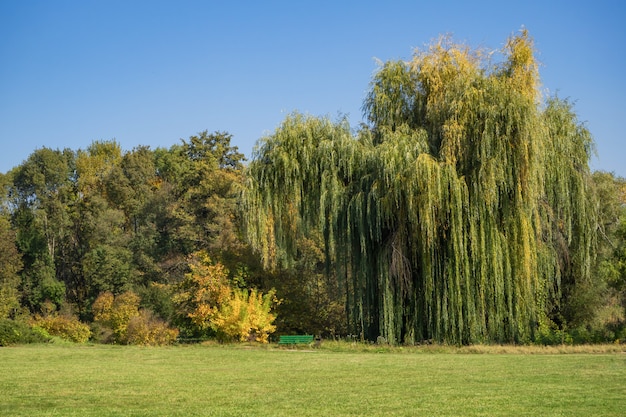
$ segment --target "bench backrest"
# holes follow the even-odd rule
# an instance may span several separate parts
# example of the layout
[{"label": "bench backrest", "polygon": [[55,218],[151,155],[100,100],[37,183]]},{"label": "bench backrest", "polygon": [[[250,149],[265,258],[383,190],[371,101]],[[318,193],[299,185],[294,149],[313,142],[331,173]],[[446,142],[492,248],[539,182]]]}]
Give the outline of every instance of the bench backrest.
[{"label": "bench backrest", "polygon": [[314,335],[281,335],[279,339],[279,344],[287,344],[312,343],[314,339]]}]

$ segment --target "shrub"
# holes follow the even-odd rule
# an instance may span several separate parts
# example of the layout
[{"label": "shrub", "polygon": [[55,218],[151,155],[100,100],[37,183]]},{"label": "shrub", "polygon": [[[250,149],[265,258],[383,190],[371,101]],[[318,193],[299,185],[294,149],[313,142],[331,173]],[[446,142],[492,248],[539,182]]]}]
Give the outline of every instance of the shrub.
[{"label": "shrub", "polygon": [[228,280],[228,271],[220,262],[213,263],[205,252],[199,252],[191,256],[189,265],[190,271],[180,283],[175,287],[172,299],[176,308],[179,321],[183,326],[183,331],[189,329],[188,333],[202,337],[215,334],[220,339],[224,341],[254,341],[267,343],[268,335],[275,331],[274,321],[276,317],[271,311],[276,301],[274,289],[270,291],[265,295],[255,289],[250,290],[231,287]]},{"label": "shrub", "polygon": [[39,332],[31,328],[28,324],[21,322],[8,319],[0,319],[0,346],[6,346],[18,344],[41,343],[47,342],[50,338],[42,332]]},{"label": "shrub", "polygon": [[19,310],[20,305],[19,302],[19,296],[17,288],[8,284],[0,283],[0,319],[5,319],[11,317],[13,313]]},{"label": "shrub", "polygon": [[124,343],[128,324],[132,318],[139,315],[138,309],[140,301],[139,297],[131,291],[115,296],[110,292],[101,293],[93,304],[92,309],[95,322],[111,329],[114,335],[114,341],[120,343]]},{"label": "shrub", "polygon": [[33,320],[32,325],[44,329],[48,334],[62,338],[62,339],[78,343],[84,343],[88,341],[91,335],[91,331],[88,325],[81,322],[74,316],[56,315],[44,317],[38,317]]},{"label": "shrub", "polygon": [[156,345],[172,344],[178,336],[178,330],[169,328],[165,322],[155,317],[151,310],[139,310],[140,299],[134,292],[128,292],[115,296],[109,292],[101,294],[95,301],[92,307],[94,318],[93,328],[101,342],[111,342],[123,344]]},{"label": "shrub", "polygon": [[178,336],[178,330],[169,328],[165,322],[157,318],[149,310],[142,310],[139,315],[131,318],[127,326],[124,342],[128,344],[141,345],[166,345],[174,343]]},{"label": "shrub", "polygon": [[220,337],[225,340],[248,341],[254,341],[264,343],[268,343],[268,335],[274,332],[276,328],[273,324],[276,316],[270,312],[275,301],[275,292],[271,291],[264,295],[256,290],[236,289],[232,291],[230,298],[219,306],[219,310],[212,322],[211,325]]},{"label": "shrub", "polygon": [[110,344],[115,343],[115,336],[111,328],[99,322],[92,322],[90,326],[92,342],[93,341],[97,343]]},{"label": "shrub", "polygon": [[535,336],[534,340],[536,344],[545,345],[553,345],[572,344],[573,341],[571,335],[567,331],[563,329],[559,329],[554,323],[548,320],[548,321],[540,323],[539,327]]}]

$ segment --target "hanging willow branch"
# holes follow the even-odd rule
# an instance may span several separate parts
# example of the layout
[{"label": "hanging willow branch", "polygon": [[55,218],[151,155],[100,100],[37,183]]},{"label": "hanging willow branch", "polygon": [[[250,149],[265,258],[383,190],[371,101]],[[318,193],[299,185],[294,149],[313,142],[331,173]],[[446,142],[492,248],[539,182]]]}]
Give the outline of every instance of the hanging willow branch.
[{"label": "hanging willow branch", "polygon": [[588,280],[595,242],[593,205],[587,188],[590,135],[577,121],[568,103],[552,98],[541,108],[538,72],[531,39],[525,31],[507,41],[503,63],[493,64],[489,55],[443,39],[425,51],[417,51],[411,62],[386,62],[374,77],[363,108],[371,125],[354,135],[345,120],[338,122],[295,114],[288,116],[278,129],[259,143],[249,168],[244,201],[248,240],[258,249],[267,266],[288,262],[295,253],[297,237],[321,230],[329,255],[337,264],[337,275],[346,279],[347,307],[353,329],[372,341],[381,336],[394,343],[410,343],[430,339],[448,343],[497,342],[526,342],[535,338],[538,327],[551,321],[551,312],[561,303],[563,284]]}]

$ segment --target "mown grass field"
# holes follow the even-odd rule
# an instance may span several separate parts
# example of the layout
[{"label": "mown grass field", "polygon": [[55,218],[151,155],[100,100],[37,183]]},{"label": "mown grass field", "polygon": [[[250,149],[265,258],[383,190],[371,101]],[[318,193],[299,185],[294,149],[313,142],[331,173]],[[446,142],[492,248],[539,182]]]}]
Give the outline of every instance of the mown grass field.
[{"label": "mown grass field", "polygon": [[622,349],[607,353],[557,353],[557,349],[521,353],[514,350],[488,350],[428,349],[424,350],[398,349],[333,349],[332,345],[319,349],[279,349],[274,347],[224,346],[186,346],[155,348],[109,346],[75,346],[38,345],[0,348],[0,416],[382,416],[624,416],[626,408],[626,355]]}]

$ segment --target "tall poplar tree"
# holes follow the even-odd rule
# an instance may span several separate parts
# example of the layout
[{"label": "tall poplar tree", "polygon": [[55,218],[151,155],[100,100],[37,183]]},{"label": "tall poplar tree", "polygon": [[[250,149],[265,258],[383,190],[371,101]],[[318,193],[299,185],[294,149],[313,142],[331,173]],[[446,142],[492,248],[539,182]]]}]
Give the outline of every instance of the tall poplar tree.
[{"label": "tall poplar tree", "polygon": [[416,51],[411,62],[395,61],[384,63],[374,76],[363,109],[369,123],[355,135],[346,121],[337,122],[295,114],[288,117],[279,128],[259,143],[249,167],[244,202],[248,237],[268,266],[294,258],[298,237],[322,231],[328,258],[332,259],[346,292],[346,308],[351,329],[370,341],[382,337],[392,343],[412,343],[430,339],[446,343],[501,342],[525,342],[537,339],[540,329],[565,325],[563,305],[578,285],[590,283],[595,241],[595,206],[589,188],[588,160],[592,144],[590,134],[577,119],[569,103],[556,98],[542,100],[538,68],[531,37],[524,31],[508,40],[501,55],[456,44],[444,37],[425,50]]}]

